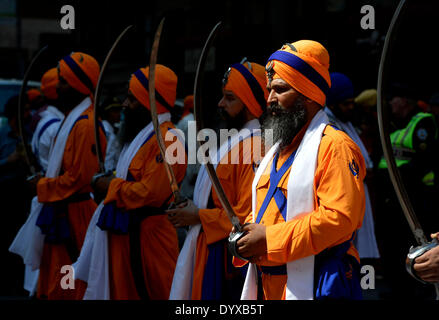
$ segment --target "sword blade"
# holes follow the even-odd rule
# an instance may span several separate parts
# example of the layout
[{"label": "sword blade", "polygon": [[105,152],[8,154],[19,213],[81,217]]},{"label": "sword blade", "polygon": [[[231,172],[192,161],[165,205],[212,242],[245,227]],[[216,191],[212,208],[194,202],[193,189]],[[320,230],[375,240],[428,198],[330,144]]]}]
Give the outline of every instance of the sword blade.
[{"label": "sword blade", "polygon": [[406,0],[401,0],[394,14],[386,36],[379,67],[377,90],[377,98],[378,120],[381,141],[383,150],[391,180],[406,219],[413,234],[418,244],[422,245],[428,242],[424,232],[419,222],[412,206],[406,189],[404,186],[402,178],[395,161],[393,154],[393,150],[390,139],[390,133],[387,125],[389,122],[388,108],[385,104],[385,97],[383,93],[385,90],[386,76],[388,73],[389,60],[391,51],[391,45],[395,38],[395,35],[401,21],[402,13],[406,7]]},{"label": "sword blade", "polygon": [[94,95],[94,126],[95,138],[96,152],[99,166],[99,170],[101,173],[105,172],[105,168],[104,161],[102,153],[100,140],[99,135],[99,109],[100,105],[99,102],[102,90],[103,76],[109,61],[113,54],[113,53],[123,37],[133,26],[132,24],[124,29],[114,42],[105,59],[100,72]]},{"label": "sword blade", "polygon": [[[202,96],[201,98],[204,76],[204,70],[209,51],[222,23],[223,22],[218,22],[213,28],[208,37],[204,45],[201,55],[199,59],[195,78],[194,91],[194,115],[196,122],[196,127],[197,133],[204,128],[202,113]],[[208,161],[205,166],[213,187],[229,219],[237,232],[241,232],[242,228],[238,218],[234,212],[232,207],[216,174],[215,167]]]},{"label": "sword blade", "polygon": [[[23,78],[22,85],[20,91],[18,105],[18,120],[19,134],[23,144],[24,148],[24,154],[26,162],[30,170],[31,175],[35,175],[37,170],[36,169],[36,164],[31,159],[32,152],[25,138],[24,127],[24,106],[25,96],[27,85],[31,71],[36,62],[44,51],[48,50],[48,46],[46,45],[39,50],[32,60],[27,69]],[[36,159],[34,156],[32,159]]]},{"label": "sword blade", "polygon": [[174,203],[178,204],[184,201],[184,200],[180,193],[178,184],[173,171],[166,159],[166,152],[165,143],[163,137],[161,133],[159,124],[158,119],[155,95],[155,75],[157,58],[159,46],[160,39],[165,19],[165,17],[163,17],[156,31],[150,57],[149,74],[148,84],[149,88],[149,95],[150,109],[153,126],[156,134],[157,140],[165,169],[168,178],[170,182],[170,186],[174,197]]}]

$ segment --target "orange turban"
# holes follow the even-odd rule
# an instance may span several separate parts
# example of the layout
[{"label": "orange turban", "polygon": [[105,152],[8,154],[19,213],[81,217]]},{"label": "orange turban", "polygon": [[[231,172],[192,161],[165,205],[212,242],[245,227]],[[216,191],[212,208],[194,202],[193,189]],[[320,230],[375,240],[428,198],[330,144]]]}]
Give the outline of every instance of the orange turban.
[{"label": "orange turban", "polygon": [[31,88],[33,89],[30,89],[26,92],[27,96],[29,102],[31,102],[35,100],[39,97],[41,96],[41,91],[37,89]]},{"label": "orange turban", "polygon": [[329,55],[326,49],[318,42],[309,40],[302,40],[293,43],[284,45],[281,49],[272,54],[268,60],[266,66],[267,76],[272,79],[281,78],[303,95],[323,106],[325,105],[326,95],[331,85],[329,70]]},{"label": "orange turban", "polygon": [[98,79],[100,71],[99,63],[92,57],[84,53],[76,52],[61,59],[59,63],[59,75],[64,78],[71,87],[83,94],[88,95],[93,95]]},{"label": "orange turban", "polygon": [[51,68],[45,73],[44,74],[41,79],[41,90],[46,98],[50,99],[51,100],[56,100],[57,96],[56,87],[59,80],[58,77],[58,73],[57,68]]},{"label": "orange turban", "polygon": [[[174,106],[176,98],[177,80],[177,76],[172,70],[165,66],[158,64],[156,65],[155,84],[156,91],[155,94],[157,110],[158,114],[169,112]],[[150,111],[148,88],[149,84],[148,78],[149,76],[149,67],[143,68],[136,71],[132,76],[129,83],[129,89],[138,101]]]},{"label": "orange turban", "polygon": [[265,109],[267,104],[268,92],[266,86],[265,70],[263,66],[255,63],[246,63],[242,64],[236,63],[231,66],[226,73],[223,82],[225,90],[230,90],[243,102],[248,109],[255,117],[259,118]]}]

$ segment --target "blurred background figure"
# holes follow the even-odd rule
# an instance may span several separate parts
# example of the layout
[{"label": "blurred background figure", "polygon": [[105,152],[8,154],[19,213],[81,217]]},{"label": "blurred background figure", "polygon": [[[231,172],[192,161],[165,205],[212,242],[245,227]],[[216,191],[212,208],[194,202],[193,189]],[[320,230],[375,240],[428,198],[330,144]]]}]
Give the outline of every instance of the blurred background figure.
[{"label": "blurred background figure", "polygon": [[331,80],[331,87],[327,96],[325,112],[326,112],[332,124],[336,126],[339,130],[343,130],[359,147],[364,158],[366,165],[367,172],[364,187],[366,199],[366,206],[362,226],[359,230],[354,240],[354,244],[358,251],[361,259],[368,258],[376,259],[380,257],[375,237],[374,219],[369,191],[367,184],[370,178],[366,178],[372,174],[374,166],[367,150],[359,135],[357,130],[352,123],[356,110],[354,102],[354,88],[350,79],[344,74],[335,72],[330,74]]},{"label": "blurred background figure", "polygon": [[107,147],[105,161],[105,167],[106,171],[111,171],[115,170],[116,166],[121,150],[121,145],[117,137],[121,122],[121,114],[123,106],[120,100],[116,97],[107,100],[104,104],[104,108],[102,116],[102,122],[105,132],[107,139]]},{"label": "blurred background figure", "polygon": [[[27,166],[25,162],[23,146],[19,135],[18,122],[18,96],[12,96],[5,105],[3,116],[8,119],[8,125],[0,127],[0,202],[2,205],[2,213],[1,223],[3,227],[0,238],[0,273],[5,276],[0,287],[0,295],[24,295],[23,282],[24,267],[21,258],[9,252],[8,248],[18,230],[24,222],[30,205],[29,201],[30,197],[29,191],[26,187],[26,178]],[[29,124],[30,116],[29,104],[26,104],[24,115],[25,122]]]},{"label": "blurred background figure", "polygon": [[48,163],[50,150],[62,121],[64,120],[64,114],[57,107],[57,99],[56,86],[58,82],[58,73],[56,68],[53,68],[44,73],[41,80],[42,105],[37,113],[33,115],[32,122],[40,119],[37,123],[34,132],[31,143],[32,150],[39,163],[40,166],[43,172],[46,172]]},{"label": "blurred background figure", "polygon": [[[437,142],[437,125],[433,114],[424,112],[418,105],[418,95],[408,84],[394,83],[390,85],[388,100],[388,107],[391,112],[390,137],[397,167],[400,172],[411,201],[422,227],[427,234],[435,232],[437,227],[436,207],[434,203],[434,188],[426,180],[438,161],[435,157],[435,146]],[[377,201],[376,225],[377,236],[382,256],[383,269],[384,275],[389,282],[391,290],[389,294],[393,299],[406,298],[420,299],[433,297],[432,286],[424,285],[409,276],[405,269],[404,263],[408,248],[416,243],[413,235],[403,214],[402,210],[395,193],[388,190],[393,190],[384,156],[378,164],[376,189]],[[389,235],[394,230],[398,230],[398,245],[389,240]]]}]

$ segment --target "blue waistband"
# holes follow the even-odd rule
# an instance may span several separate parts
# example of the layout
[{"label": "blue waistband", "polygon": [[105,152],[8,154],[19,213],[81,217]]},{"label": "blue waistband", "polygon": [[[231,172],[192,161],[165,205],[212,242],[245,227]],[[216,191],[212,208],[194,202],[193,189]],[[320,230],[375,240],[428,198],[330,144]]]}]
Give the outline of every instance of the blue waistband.
[{"label": "blue waistband", "polygon": [[278,266],[259,266],[260,271],[265,274],[272,275],[287,275],[287,271],[286,264]]}]

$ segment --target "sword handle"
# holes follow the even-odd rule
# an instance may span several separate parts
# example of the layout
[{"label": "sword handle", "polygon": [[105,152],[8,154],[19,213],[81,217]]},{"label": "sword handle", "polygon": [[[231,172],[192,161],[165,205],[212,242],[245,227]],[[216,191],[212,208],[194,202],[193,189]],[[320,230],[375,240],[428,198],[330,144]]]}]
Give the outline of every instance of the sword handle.
[{"label": "sword handle", "polygon": [[228,239],[228,248],[230,253],[234,256],[242,260],[247,261],[248,261],[248,259],[243,257],[238,253],[237,248],[237,244],[238,240],[242,238],[243,236],[247,234],[247,231],[238,231],[236,232],[231,232]]},{"label": "sword handle", "polygon": [[[414,267],[415,259],[430,250],[438,246],[439,246],[439,242],[436,238],[432,240],[432,241],[416,247],[411,247],[407,256],[406,261],[406,269],[409,274],[414,278],[419,281],[425,284],[430,284],[419,277],[414,269]],[[435,284],[437,296],[436,296],[438,300],[439,298],[439,284]]]}]

